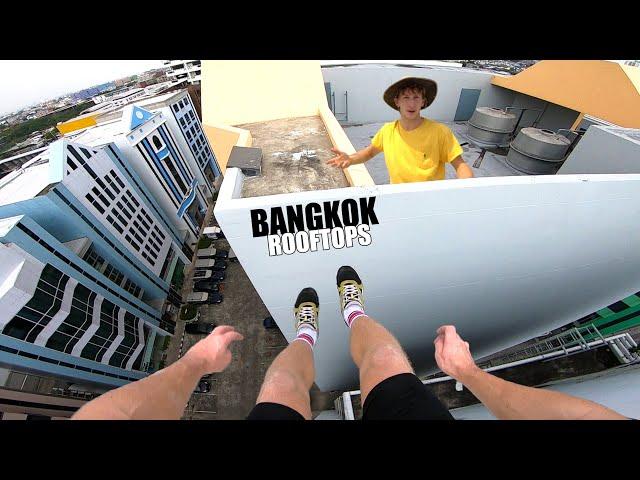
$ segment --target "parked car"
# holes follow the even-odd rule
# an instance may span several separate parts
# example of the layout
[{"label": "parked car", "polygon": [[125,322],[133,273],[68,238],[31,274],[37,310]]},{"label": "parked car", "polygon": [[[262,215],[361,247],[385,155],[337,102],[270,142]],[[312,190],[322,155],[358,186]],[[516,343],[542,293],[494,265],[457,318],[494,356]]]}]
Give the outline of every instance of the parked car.
[{"label": "parked car", "polygon": [[206,280],[202,281],[195,282],[194,287],[194,291],[205,292],[219,292],[219,283],[211,281]]},{"label": "parked car", "polygon": [[194,292],[187,295],[186,302],[194,304],[215,304],[220,303],[224,300],[222,294],[217,293],[201,292]]},{"label": "parked car", "polygon": [[203,229],[203,235],[209,238],[214,240],[220,238],[225,238],[224,234],[219,226],[212,226],[211,227],[207,227]]},{"label": "parked car", "polygon": [[224,259],[228,258],[229,252],[225,250],[217,249],[213,247],[198,250],[197,254],[197,258],[200,259],[215,258]]},{"label": "parked car", "polygon": [[277,328],[277,325],[274,319],[270,316],[268,317],[266,317],[263,321],[263,325],[266,329],[270,329]]},{"label": "parked car", "polygon": [[209,323],[201,322],[193,322],[185,324],[185,332],[191,334],[208,334],[212,332],[217,325]]},{"label": "parked car", "polygon": [[196,275],[200,274],[201,275],[205,275],[204,272],[208,272],[206,273],[209,274],[201,278],[200,277],[196,278],[194,275],[194,281],[205,280],[215,282],[220,282],[225,279],[226,276],[224,271],[220,270],[213,270],[201,268],[196,270]]},{"label": "parked car", "polygon": [[194,393],[206,393],[210,391],[211,389],[211,383],[205,380],[200,380],[196,387],[194,391]]},{"label": "parked car", "polygon": [[226,277],[226,275],[224,271],[218,270],[208,270],[211,272],[211,276],[207,278],[208,281],[217,282],[222,282]]},{"label": "parked car", "polygon": [[221,259],[210,258],[208,259],[197,259],[194,266],[198,269],[204,268],[218,270],[224,270],[228,267],[225,261]]},{"label": "parked car", "polygon": [[196,269],[193,278],[194,281],[204,280],[207,279],[211,279],[212,275],[212,271],[207,269]]}]

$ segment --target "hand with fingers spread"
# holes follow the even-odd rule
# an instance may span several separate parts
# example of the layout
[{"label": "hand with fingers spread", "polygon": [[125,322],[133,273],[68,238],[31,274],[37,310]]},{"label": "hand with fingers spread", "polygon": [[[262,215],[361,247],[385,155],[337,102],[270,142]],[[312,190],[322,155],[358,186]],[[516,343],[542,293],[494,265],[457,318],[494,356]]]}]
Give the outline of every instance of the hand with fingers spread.
[{"label": "hand with fingers spread", "polygon": [[232,342],[236,341],[240,341],[245,338],[231,326],[219,326],[214,329],[212,333],[194,345],[185,355],[186,359],[199,367],[205,373],[210,373],[221,372],[230,364],[232,357],[229,347]]},{"label": "hand with fingers spread", "polygon": [[450,325],[444,325],[437,329],[437,336],[434,341],[435,347],[435,356],[437,364],[443,372],[461,382],[465,378],[479,369],[476,365],[471,355],[468,342],[465,342],[458,334],[454,326]]},{"label": "hand with fingers spread", "polygon": [[331,148],[331,151],[335,153],[337,156],[332,158],[327,161],[327,164],[335,166],[343,169],[349,167],[351,163],[350,155],[344,152],[343,152],[336,148]]}]

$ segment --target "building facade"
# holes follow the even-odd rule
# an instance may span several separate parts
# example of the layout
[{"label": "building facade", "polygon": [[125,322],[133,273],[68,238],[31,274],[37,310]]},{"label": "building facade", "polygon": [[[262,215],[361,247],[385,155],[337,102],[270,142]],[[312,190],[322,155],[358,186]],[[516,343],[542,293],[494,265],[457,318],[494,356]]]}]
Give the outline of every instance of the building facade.
[{"label": "building facade", "polygon": [[201,60],[164,60],[163,62],[164,66],[170,69],[167,73],[167,75],[170,79],[177,80],[186,80],[191,84],[200,84],[201,80]]},{"label": "building facade", "polygon": [[150,368],[153,353],[174,330],[175,324],[164,315],[167,297],[179,303],[177,296],[184,266],[190,260],[183,253],[178,233],[162,211],[155,204],[151,193],[136,173],[129,168],[118,148],[112,144],[98,149],[63,140],[51,144],[47,153],[4,178],[0,184],[0,278],[4,279],[0,297],[0,366],[26,372],[34,372],[92,384],[116,386],[144,377]]},{"label": "building facade", "polygon": [[179,232],[185,254],[191,259],[210,200],[215,192],[214,181],[221,173],[212,149],[205,136],[191,100],[185,90],[159,96],[126,107],[120,112],[114,112],[108,120],[77,135],[69,136],[79,143],[100,146],[113,142],[123,154],[132,168],[137,172],[169,220]]}]

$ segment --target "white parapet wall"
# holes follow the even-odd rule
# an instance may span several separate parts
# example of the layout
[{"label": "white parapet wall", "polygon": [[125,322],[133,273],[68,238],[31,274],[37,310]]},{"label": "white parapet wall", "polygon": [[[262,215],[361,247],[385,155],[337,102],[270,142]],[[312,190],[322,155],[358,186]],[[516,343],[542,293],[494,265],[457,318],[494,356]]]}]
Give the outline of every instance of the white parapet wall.
[{"label": "white parapet wall", "polygon": [[320,297],[320,335],[315,350],[316,382],[321,390],[358,389],[358,375],[349,353],[349,333],[340,315],[335,275],[341,265],[352,265],[365,283],[365,312],[388,328],[406,349],[418,375],[436,372],[433,345],[436,329],[443,324],[454,324],[469,343],[474,357],[479,358],[557,328],[638,291],[640,277],[640,175],[575,175],[481,178],[395,185],[377,185],[246,198],[241,198],[243,174],[232,167],[226,172],[214,213],[254,287],[289,342],[294,338],[292,306],[301,288],[315,287]]},{"label": "white parapet wall", "polygon": [[[413,67],[364,63],[366,64],[343,66],[326,66],[321,69],[324,81],[330,83],[335,96],[335,104],[336,116],[342,121],[346,120],[344,114],[348,109],[348,123],[372,123],[393,121],[399,119],[399,114],[384,103],[383,94],[388,86],[404,77],[411,76],[431,78],[438,83],[438,94],[433,104],[423,111],[423,116],[439,121],[453,121],[462,89],[477,89],[481,91],[477,106],[487,106],[504,107],[512,105],[516,92],[491,85],[491,79],[497,74],[461,68],[432,66]],[[347,95],[347,105],[345,105],[345,91]]]},{"label": "white parapet wall", "polygon": [[640,173],[640,130],[618,127],[591,125],[587,131],[556,174],[596,173]]}]

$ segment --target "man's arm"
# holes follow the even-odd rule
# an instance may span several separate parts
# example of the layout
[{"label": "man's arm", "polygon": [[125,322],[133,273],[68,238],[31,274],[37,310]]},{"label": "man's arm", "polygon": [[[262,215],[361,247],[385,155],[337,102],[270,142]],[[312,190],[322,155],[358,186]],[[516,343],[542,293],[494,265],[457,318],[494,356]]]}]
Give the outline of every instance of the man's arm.
[{"label": "man's arm", "polygon": [[470,353],[469,344],[461,339],[453,326],[442,326],[437,331],[438,335],[434,342],[436,350],[435,357],[438,365],[443,371],[463,384],[499,419],[574,419],[628,419],[614,411],[596,403],[561,393],[519,385],[493,376],[477,367]]},{"label": "man's arm", "polygon": [[205,338],[197,343],[180,359],[168,367],[161,370],[148,377],[108,392],[86,404],[73,415],[71,419],[179,419],[188,401],[200,378],[205,374],[223,371],[231,361],[229,346],[232,342],[244,339],[242,335],[229,326],[219,326]]},{"label": "man's arm", "polygon": [[460,155],[451,161],[451,165],[455,168],[457,178],[461,179],[464,178],[473,178],[474,176],[472,169],[465,163],[461,155]]},{"label": "man's arm", "polygon": [[382,152],[372,145],[369,146],[351,155],[341,151],[336,148],[330,150],[338,155],[327,161],[327,164],[339,167],[343,169],[356,164],[364,163],[380,153]]}]

